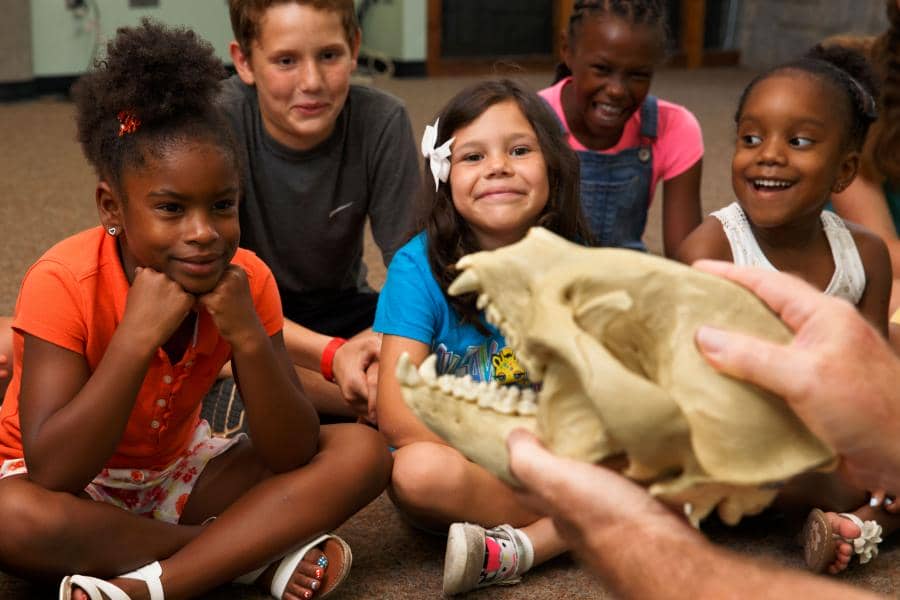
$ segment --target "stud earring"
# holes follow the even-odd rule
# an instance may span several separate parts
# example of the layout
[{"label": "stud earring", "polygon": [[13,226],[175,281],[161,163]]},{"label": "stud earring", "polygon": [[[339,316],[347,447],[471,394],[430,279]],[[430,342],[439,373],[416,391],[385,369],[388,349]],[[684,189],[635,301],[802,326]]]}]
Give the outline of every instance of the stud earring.
[{"label": "stud earring", "polygon": [[118,233],[118,228],[115,226],[111,226],[107,229],[107,233],[111,236],[115,237]]}]

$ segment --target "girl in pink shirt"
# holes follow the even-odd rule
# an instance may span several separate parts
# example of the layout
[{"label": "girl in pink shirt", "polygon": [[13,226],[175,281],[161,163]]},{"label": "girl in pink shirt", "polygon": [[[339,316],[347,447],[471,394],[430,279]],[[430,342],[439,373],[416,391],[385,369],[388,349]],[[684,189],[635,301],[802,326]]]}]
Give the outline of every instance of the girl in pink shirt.
[{"label": "girl in pink shirt", "polygon": [[563,47],[563,61],[554,85],[539,92],[558,117],[570,145],[579,155],[581,166],[581,198],[595,245],[625,247],[646,250],[642,240],[649,206],[658,182],[663,181],[663,235],[665,256],[673,256],[680,243],[701,221],[700,186],[703,145],[699,124],[694,116],[684,107],[648,95],[654,68],[662,59],[665,46],[665,11],[660,0],[585,0],[575,2]]}]

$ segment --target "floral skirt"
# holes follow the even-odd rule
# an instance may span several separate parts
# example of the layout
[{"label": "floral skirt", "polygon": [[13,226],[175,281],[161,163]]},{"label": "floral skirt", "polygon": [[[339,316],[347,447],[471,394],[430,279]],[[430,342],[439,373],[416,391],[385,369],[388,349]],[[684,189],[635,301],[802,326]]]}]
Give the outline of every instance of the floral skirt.
[{"label": "floral skirt", "polygon": [[[204,420],[200,420],[187,447],[182,455],[162,470],[134,469],[103,469],[84,490],[94,500],[116,506],[135,514],[170,523],[178,523],[185,505],[198,478],[210,460],[223,453],[244,438],[243,433],[231,438],[212,437],[209,424]],[[0,466],[0,478],[28,473],[24,459],[7,459]]]}]

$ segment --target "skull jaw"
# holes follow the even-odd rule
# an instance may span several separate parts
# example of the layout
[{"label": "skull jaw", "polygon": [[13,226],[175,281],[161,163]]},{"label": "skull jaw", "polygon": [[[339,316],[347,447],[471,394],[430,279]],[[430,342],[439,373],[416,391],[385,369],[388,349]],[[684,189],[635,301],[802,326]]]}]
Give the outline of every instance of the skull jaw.
[{"label": "skull jaw", "polygon": [[537,434],[537,422],[534,416],[502,414],[490,409],[480,408],[477,404],[461,400],[452,396],[444,396],[441,391],[425,385],[411,386],[403,385],[402,390],[404,399],[417,417],[431,429],[470,460],[480,465],[507,483],[517,484],[510,473],[506,440],[510,432],[517,428],[522,428]]}]

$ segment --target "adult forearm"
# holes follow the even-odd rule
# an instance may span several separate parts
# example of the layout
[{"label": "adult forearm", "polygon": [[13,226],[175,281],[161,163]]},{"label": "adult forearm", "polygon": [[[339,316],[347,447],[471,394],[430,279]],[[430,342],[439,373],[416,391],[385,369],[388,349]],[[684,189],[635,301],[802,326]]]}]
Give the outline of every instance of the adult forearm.
[{"label": "adult forearm", "polygon": [[578,553],[612,590],[623,598],[667,600],[690,598],[721,598],[754,600],[758,598],[803,598],[857,600],[876,598],[872,593],[796,570],[786,569],[776,564],[743,556],[714,545],[686,526],[655,530],[640,530],[622,531],[618,540],[608,539],[589,553]]}]

